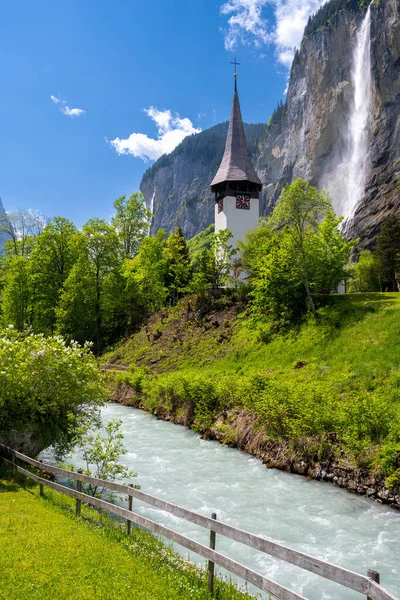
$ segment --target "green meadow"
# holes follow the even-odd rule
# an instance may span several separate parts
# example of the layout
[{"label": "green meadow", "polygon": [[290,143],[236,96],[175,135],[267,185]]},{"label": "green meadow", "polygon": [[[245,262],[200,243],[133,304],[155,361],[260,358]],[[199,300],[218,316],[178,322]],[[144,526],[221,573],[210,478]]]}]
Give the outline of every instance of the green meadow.
[{"label": "green meadow", "polygon": [[[22,481],[13,481],[3,470],[0,474],[0,529],[1,533],[0,556],[0,599],[5,600],[27,600],[49,598],[53,600],[81,600],[133,598],[137,600],[205,600],[209,598],[206,572],[187,561],[148,533],[134,528],[130,536],[126,535],[122,523],[83,505],[81,518],[76,519],[74,512],[74,501],[60,494],[45,488],[45,497],[40,497],[38,486],[24,485]],[[222,600],[246,600],[251,598],[227,582],[216,581],[216,592]]]}]

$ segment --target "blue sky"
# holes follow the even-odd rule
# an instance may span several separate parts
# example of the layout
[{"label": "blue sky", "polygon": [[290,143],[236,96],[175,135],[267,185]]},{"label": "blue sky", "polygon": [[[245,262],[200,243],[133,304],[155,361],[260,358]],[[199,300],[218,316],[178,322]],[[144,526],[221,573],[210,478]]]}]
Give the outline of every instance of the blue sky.
[{"label": "blue sky", "polygon": [[0,9],[0,195],[7,210],[35,208],[48,217],[63,215],[80,226],[90,217],[110,218],[114,198],[138,191],[142,174],[160,153],[171,150],[186,134],[228,120],[232,93],[232,51],[236,50],[240,63],[239,90],[244,120],[248,122],[266,122],[285,90],[293,45],[298,45],[306,18],[322,4],[321,0],[164,0],[39,0],[16,0],[2,3]]}]

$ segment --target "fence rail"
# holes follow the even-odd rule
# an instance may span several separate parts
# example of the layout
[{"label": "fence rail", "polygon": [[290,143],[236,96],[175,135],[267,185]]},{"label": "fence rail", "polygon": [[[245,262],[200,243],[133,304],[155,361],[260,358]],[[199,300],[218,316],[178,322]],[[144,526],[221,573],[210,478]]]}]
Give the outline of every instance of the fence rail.
[{"label": "fence rail", "polygon": [[[172,541],[198,554],[209,561],[209,573],[213,571],[213,562],[280,600],[307,600],[305,597],[265,577],[215,550],[215,534],[217,533],[281,560],[311,572],[367,596],[367,600],[398,600],[379,584],[379,574],[375,571],[369,571],[367,576],[340,567],[216,520],[214,513],[211,518],[199,514],[136,489],[129,485],[107,481],[42,463],[8,447],[0,444],[1,458],[12,466],[14,470],[39,483],[41,491],[46,486],[76,499],[77,503],[76,515],[79,515],[81,502],[89,503],[93,506],[107,510],[127,520],[127,532],[132,522]],[[208,529],[211,533],[210,547],[205,546],[145,517],[138,514],[132,510],[132,497],[177,517]],[[81,491],[83,483],[91,484],[112,491],[128,495],[128,509],[120,507],[105,500],[93,497]],[[33,466],[43,475],[44,472],[69,478],[78,482],[75,490],[44,478],[18,465],[17,460]],[[209,577],[210,592],[212,592],[213,577]]]}]

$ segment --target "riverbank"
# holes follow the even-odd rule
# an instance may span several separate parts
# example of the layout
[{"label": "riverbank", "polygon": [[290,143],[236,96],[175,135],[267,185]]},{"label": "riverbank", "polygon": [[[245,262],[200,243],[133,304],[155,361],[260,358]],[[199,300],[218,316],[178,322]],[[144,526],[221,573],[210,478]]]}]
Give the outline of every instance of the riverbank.
[{"label": "riverbank", "polygon": [[[73,501],[47,489],[44,498],[39,495],[37,486],[21,487],[21,483],[5,478],[0,476],[0,528],[2,532],[2,541],[0,549],[0,599],[26,600],[47,598],[63,600],[79,598],[86,600],[97,598],[105,599],[130,597],[136,600],[208,600],[206,572],[187,561],[146,532],[136,529],[127,537],[116,521],[83,506],[81,518],[75,519]],[[250,600],[251,596],[242,593],[229,583],[216,581],[221,600]]]},{"label": "riverbank", "polygon": [[359,294],[333,298],[331,306],[320,310],[317,318],[286,334],[264,338],[248,323],[239,306],[220,308],[201,316],[192,311],[188,302],[154,317],[141,331],[103,359],[108,366],[110,397],[115,401],[142,408],[161,418],[185,425],[203,436],[243,450],[261,459],[268,466],[333,483],[352,492],[400,508],[400,355],[398,351],[400,336],[400,294]]},{"label": "riverbank", "polygon": [[[202,439],[217,441],[232,448],[237,448],[261,460],[267,468],[275,468],[286,472],[295,474],[319,481],[330,483],[353,493],[400,510],[400,495],[392,492],[385,487],[385,476],[373,475],[368,469],[355,467],[345,461],[340,463],[330,459],[319,461],[293,448],[290,444],[279,441],[265,441],[256,416],[244,411],[231,410],[220,414],[211,428],[201,431]],[[124,406],[147,410],[132,391],[124,387],[121,391],[121,395],[113,395],[113,401]],[[192,425],[186,416],[161,410],[152,413],[156,418],[193,429]]]}]

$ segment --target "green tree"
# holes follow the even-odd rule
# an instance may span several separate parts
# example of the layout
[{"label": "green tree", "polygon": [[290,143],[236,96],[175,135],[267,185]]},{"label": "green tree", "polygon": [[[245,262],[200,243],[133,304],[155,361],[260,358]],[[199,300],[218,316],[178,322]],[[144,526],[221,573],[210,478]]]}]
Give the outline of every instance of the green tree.
[{"label": "green tree", "polygon": [[29,265],[31,284],[31,301],[32,325],[35,331],[50,334],[54,333],[56,322],[56,310],[64,284],[77,257],[71,242],[72,236],[77,232],[73,223],[61,217],[55,217],[36,238],[36,243],[30,257]]},{"label": "green tree", "polygon": [[353,262],[348,266],[348,270],[350,277],[348,283],[349,292],[356,292],[379,291],[381,288],[379,262],[376,256],[368,250],[361,251],[357,262]]},{"label": "green tree", "polygon": [[114,201],[114,206],[116,213],[112,218],[112,224],[118,234],[122,248],[123,258],[131,258],[137,254],[141,243],[148,233],[150,225],[151,214],[150,210],[146,207],[144,198],[142,194],[139,192],[133,194],[127,199],[123,196]]},{"label": "green tree", "polygon": [[105,389],[97,364],[88,346],[82,347],[75,343],[67,345],[61,337],[47,337],[27,331],[19,333],[11,326],[0,332],[0,437],[5,444],[12,445],[16,439],[19,445],[24,438],[27,444],[26,451],[35,453],[54,443],[65,444],[69,442],[77,427],[95,418],[106,396]]},{"label": "green tree", "polygon": [[160,309],[164,304],[166,300],[168,292],[166,286],[167,265],[164,252],[166,243],[165,238],[165,232],[161,228],[155,236],[145,238],[141,245],[137,256],[132,259],[125,260],[122,270],[123,276],[126,282],[126,293],[127,303],[130,308],[129,320],[131,327],[137,326],[145,318],[153,312]]},{"label": "green tree", "polygon": [[[74,452],[78,451],[81,455],[85,465],[84,474],[90,476],[107,481],[112,481],[136,477],[137,473],[119,462],[121,456],[127,453],[126,448],[123,443],[123,434],[121,430],[122,420],[116,419],[112,419],[104,426],[99,426],[97,430],[93,428],[91,423],[84,424],[75,431],[74,438]],[[101,497],[106,489],[90,483],[88,484],[83,484],[83,491],[95,497]],[[61,466],[75,472],[76,468],[73,464],[62,462]]]},{"label": "green tree", "polygon": [[377,239],[376,255],[379,262],[383,286],[391,291],[398,291],[400,284],[400,218],[393,215],[386,220],[383,225],[380,234]]},{"label": "green tree", "polygon": [[120,268],[121,260],[119,241],[115,230],[102,219],[90,219],[83,227],[82,232],[78,232],[72,237],[70,242],[73,246],[73,251],[78,257],[76,264],[72,268],[63,288],[57,313],[57,322],[58,330],[69,339],[93,341],[95,351],[100,352],[107,340],[107,332],[104,326],[104,315],[106,308],[110,311],[110,306],[105,306],[105,291],[108,279]]},{"label": "green tree", "polygon": [[187,242],[189,253],[190,259],[195,270],[198,267],[203,250],[210,248],[214,233],[215,226],[213,222],[208,227],[191,238]]},{"label": "green tree", "polygon": [[28,256],[31,250],[34,238],[42,231],[46,223],[46,218],[35,210],[30,209],[23,211],[11,212],[0,216],[0,232],[6,233],[9,239],[6,243],[6,254],[13,256]]},{"label": "green tree", "polygon": [[285,229],[292,239],[297,259],[297,264],[306,295],[309,308],[315,315],[315,306],[310,287],[310,272],[311,266],[307,255],[306,242],[310,232],[316,230],[319,224],[327,213],[333,211],[330,199],[326,192],[321,192],[302,179],[298,178],[291,184],[286,185],[276,206],[271,217],[270,224],[278,229]]},{"label": "green tree", "polygon": [[[304,313],[307,303],[305,288],[296,263],[297,258],[292,236],[285,231],[275,231],[273,240],[266,236],[263,244],[260,248],[260,252],[256,252],[249,260],[250,288],[250,310],[252,319],[265,330],[265,334],[287,327],[297,321]],[[254,237],[258,237],[256,233]]]},{"label": "green tree", "polygon": [[276,239],[276,232],[270,225],[269,220],[261,219],[258,226],[254,229],[246,233],[244,241],[239,241],[239,246],[241,253],[243,267],[250,278],[255,278],[264,256],[269,253],[271,247],[274,243]]},{"label": "green tree", "polygon": [[313,295],[323,296],[327,296],[344,280],[347,275],[347,271],[346,267],[351,253],[358,241],[358,240],[347,241],[342,235],[338,228],[344,217],[337,218],[333,210],[328,210],[322,222],[318,225],[314,231],[310,231],[306,239],[306,250],[305,254],[309,263],[310,283],[310,290]]},{"label": "green tree", "polygon": [[56,309],[56,325],[57,331],[63,335],[68,341],[75,340],[82,345],[87,341],[93,342],[95,340],[96,330],[96,281],[94,273],[87,254],[82,247],[81,254],[71,270],[61,292],[59,304]]},{"label": "green tree", "polygon": [[356,241],[347,242],[341,234],[339,228],[341,219],[336,217],[325,194],[319,197],[319,192],[301,180],[296,180],[292,195],[290,188],[277,206],[272,216],[247,235],[243,248],[243,258],[249,277],[251,288],[251,314],[256,321],[270,321],[270,328],[275,329],[288,326],[300,319],[308,309],[315,313],[315,299],[329,295],[346,275],[346,265]]},{"label": "green tree", "polygon": [[192,268],[189,256],[189,251],[181,229],[177,227],[174,233],[170,234],[166,241],[164,249],[164,255],[166,263],[166,285],[168,292],[168,298],[174,305],[185,292],[192,276]]},{"label": "green tree", "polygon": [[232,232],[227,229],[220,231],[212,236],[210,248],[205,248],[202,253],[191,283],[191,290],[197,295],[199,304],[201,308],[209,308],[214,301],[216,297],[221,295],[222,290],[232,288],[236,285],[237,281],[234,275],[234,259],[238,251],[229,243],[232,237]]},{"label": "green tree", "polygon": [[13,325],[17,330],[21,331],[31,322],[29,307],[30,304],[31,290],[28,259],[20,254],[13,256],[8,256],[5,260],[2,267],[1,273],[2,295],[1,293],[2,307],[2,320],[4,325]]}]

